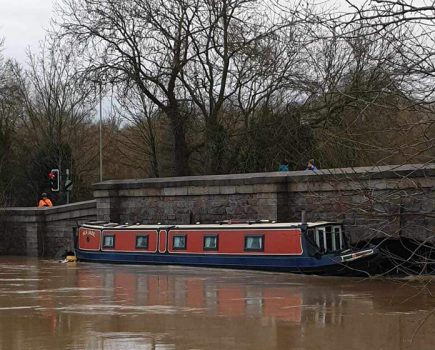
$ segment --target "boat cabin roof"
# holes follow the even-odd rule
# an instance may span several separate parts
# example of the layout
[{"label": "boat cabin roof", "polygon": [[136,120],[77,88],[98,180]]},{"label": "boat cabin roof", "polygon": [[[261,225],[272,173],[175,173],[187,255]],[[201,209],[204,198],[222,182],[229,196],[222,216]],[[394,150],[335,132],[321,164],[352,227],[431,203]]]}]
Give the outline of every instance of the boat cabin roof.
[{"label": "boat cabin roof", "polygon": [[[220,228],[233,229],[238,228],[238,229],[261,228],[267,229],[276,228],[300,228],[303,224],[300,222],[276,223],[276,222],[261,220],[263,221],[243,222],[235,221],[224,221],[211,224],[205,224],[199,223],[195,224],[179,225],[163,224],[159,223],[155,224],[129,224],[109,223],[111,222],[97,221],[89,222],[80,226],[84,227],[98,229],[127,229],[146,230],[165,229],[165,228],[190,230],[191,229],[215,229]],[[308,228],[331,225],[342,225],[338,222],[322,221],[316,222],[306,222]]]}]

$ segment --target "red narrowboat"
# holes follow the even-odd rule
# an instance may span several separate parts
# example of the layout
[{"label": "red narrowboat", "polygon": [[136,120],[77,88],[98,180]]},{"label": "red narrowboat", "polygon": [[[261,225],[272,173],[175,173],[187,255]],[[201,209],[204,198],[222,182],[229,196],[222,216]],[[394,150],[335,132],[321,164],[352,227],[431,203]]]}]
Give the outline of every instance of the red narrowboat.
[{"label": "red narrowboat", "polygon": [[357,250],[350,247],[341,223],[332,222],[292,223],[256,222],[234,222],[228,221],[214,224],[176,225],[149,225],[137,224],[133,225],[97,222],[91,222],[81,225],[76,232],[75,252],[78,260],[98,262],[167,265],[180,265],[260,270],[323,275],[338,275],[367,276],[375,273],[378,267],[379,251],[374,247]]}]

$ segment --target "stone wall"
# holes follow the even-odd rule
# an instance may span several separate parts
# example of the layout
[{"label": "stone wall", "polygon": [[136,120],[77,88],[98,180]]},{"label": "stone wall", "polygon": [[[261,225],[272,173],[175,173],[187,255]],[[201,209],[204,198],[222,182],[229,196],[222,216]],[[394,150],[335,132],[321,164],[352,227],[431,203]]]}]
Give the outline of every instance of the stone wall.
[{"label": "stone wall", "polygon": [[4,208],[0,209],[0,255],[25,255],[30,256],[53,257],[60,251],[72,249],[72,228],[80,223],[96,219],[96,200],[83,202],[47,208]]},{"label": "stone wall", "polygon": [[48,208],[0,208],[0,254],[53,257],[58,251],[72,248],[72,229],[76,224],[97,219],[125,223],[159,223],[178,224],[198,222],[208,223],[231,219],[267,219],[279,221],[300,221],[301,210],[306,210],[308,221],[328,220],[342,221],[353,242],[375,239],[404,237],[435,243],[435,164],[413,165],[319,170],[315,173],[310,171],[203,176],[115,181],[107,181],[93,185],[95,200]]},{"label": "stone wall", "polygon": [[413,165],[351,168],[320,170],[316,172],[306,171],[204,176],[114,181],[105,181],[94,186],[94,197],[97,201],[97,211],[98,219],[125,223],[180,223],[199,222],[207,223],[229,219],[267,219],[281,221],[300,221],[301,210],[307,210],[309,221],[325,220],[342,221],[353,242],[375,238],[393,238],[404,237],[425,240],[434,237],[435,219],[434,215],[435,201],[435,164],[417,164]]}]

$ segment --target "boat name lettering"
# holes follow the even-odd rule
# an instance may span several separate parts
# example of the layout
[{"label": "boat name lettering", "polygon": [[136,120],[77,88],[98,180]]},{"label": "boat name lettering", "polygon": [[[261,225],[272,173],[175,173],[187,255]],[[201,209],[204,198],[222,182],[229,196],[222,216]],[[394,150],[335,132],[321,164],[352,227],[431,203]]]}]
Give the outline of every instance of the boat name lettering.
[{"label": "boat name lettering", "polygon": [[83,236],[90,236],[95,237],[96,232],[92,230],[83,230],[82,233],[83,231]]}]

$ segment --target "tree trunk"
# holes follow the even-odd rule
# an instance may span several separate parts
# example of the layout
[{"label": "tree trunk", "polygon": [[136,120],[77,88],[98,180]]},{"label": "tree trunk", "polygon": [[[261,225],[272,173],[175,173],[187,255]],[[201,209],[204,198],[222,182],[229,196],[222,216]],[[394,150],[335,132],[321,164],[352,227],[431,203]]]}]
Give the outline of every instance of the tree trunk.
[{"label": "tree trunk", "polygon": [[206,172],[209,174],[221,174],[224,172],[223,163],[224,165],[225,148],[225,144],[227,140],[226,136],[226,132],[224,128],[220,125],[215,117],[211,117],[207,122],[206,127],[206,152],[207,156],[206,165]]},{"label": "tree trunk", "polygon": [[187,145],[185,135],[185,128],[184,121],[182,117],[176,110],[172,109],[167,112],[168,116],[171,121],[172,132],[174,137],[174,164],[175,176],[185,176],[190,175],[190,172],[188,164],[188,156]]}]

